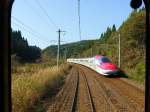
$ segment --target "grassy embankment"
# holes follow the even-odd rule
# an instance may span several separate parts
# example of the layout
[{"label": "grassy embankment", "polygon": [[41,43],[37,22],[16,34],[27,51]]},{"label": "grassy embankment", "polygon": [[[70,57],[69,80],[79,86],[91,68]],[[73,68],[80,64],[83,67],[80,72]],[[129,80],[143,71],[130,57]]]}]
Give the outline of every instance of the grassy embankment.
[{"label": "grassy embankment", "polygon": [[[40,65],[36,65],[32,64],[34,65],[28,65],[20,67],[17,68],[12,74],[12,108],[13,112],[29,112],[34,111],[39,112],[37,111],[44,112],[45,110],[45,106],[44,108],[42,104],[38,104],[42,99],[40,98],[44,98],[47,94],[49,98],[50,97],[55,94],[54,92],[61,88],[61,86],[64,82],[67,72],[69,68],[69,65],[65,64],[66,65],[61,65],[60,69],[58,70],[56,66],[51,67],[45,66],[47,67],[40,67]],[[37,105],[39,106],[36,106]]]}]

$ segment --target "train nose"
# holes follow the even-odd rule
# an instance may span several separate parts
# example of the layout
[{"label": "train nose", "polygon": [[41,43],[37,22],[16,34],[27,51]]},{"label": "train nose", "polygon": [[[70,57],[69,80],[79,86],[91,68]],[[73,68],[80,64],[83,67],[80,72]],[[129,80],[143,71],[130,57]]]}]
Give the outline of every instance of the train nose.
[{"label": "train nose", "polygon": [[106,70],[117,70],[118,69],[114,64],[110,63],[103,63],[103,65],[101,67]]},{"label": "train nose", "polygon": [[114,70],[118,69],[115,65],[111,64],[109,64],[108,67],[110,70]]}]

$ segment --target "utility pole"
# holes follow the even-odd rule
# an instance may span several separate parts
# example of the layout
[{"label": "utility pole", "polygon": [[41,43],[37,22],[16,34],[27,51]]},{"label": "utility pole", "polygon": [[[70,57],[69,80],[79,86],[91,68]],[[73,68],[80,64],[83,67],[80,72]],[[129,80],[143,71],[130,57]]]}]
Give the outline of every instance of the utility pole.
[{"label": "utility pole", "polygon": [[118,38],[119,42],[118,49],[119,47],[118,51],[119,55],[118,53],[118,65],[119,69],[121,66],[120,61],[121,63],[120,58],[120,32],[119,35],[119,40]]},{"label": "utility pole", "polygon": [[61,31],[60,29],[56,32],[58,32],[58,43],[57,56],[57,69],[59,67],[59,63],[60,53],[60,38],[61,32],[65,32],[66,31]]}]

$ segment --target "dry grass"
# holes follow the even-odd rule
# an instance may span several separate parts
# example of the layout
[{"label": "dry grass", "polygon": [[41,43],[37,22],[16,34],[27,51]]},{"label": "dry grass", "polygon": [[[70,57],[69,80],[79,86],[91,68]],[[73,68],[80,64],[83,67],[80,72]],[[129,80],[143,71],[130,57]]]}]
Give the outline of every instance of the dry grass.
[{"label": "dry grass", "polygon": [[21,75],[24,74],[32,74],[36,72],[38,71],[36,70],[47,68],[45,67],[50,67],[54,66],[54,64],[50,62],[45,62],[47,63],[29,63],[17,65],[13,64],[11,65],[12,69],[11,68],[11,73],[14,74],[20,75],[21,73]]},{"label": "dry grass", "polygon": [[22,74],[24,75],[19,74],[21,75],[13,74],[12,77],[12,108],[13,112],[26,112],[29,107],[33,105],[33,103],[37,100],[46,92],[47,88],[49,88],[53,87],[58,84],[63,80],[67,70],[68,70],[69,66],[67,65],[62,65],[59,70],[58,70],[56,66],[52,67],[48,67],[43,69],[43,68],[38,70],[37,68],[37,72],[32,74],[33,75]]}]

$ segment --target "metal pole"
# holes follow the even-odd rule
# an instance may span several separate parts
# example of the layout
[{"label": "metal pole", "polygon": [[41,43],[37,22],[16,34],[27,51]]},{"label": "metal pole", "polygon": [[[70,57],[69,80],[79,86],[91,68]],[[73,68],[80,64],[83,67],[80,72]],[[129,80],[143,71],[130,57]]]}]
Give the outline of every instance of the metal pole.
[{"label": "metal pole", "polygon": [[78,11],[79,23],[79,32],[80,42],[81,40],[81,29],[80,16],[80,0],[78,0]]},{"label": "metal pole", "polygon": [[119,44],[118,49],[119,47],[118,52],[119,52],[118,57],[118,67],[120,68],[121,67],[120,60],[120,32],[119,34]]},{"label": "metal pole", "polygon": [[61,30],[59,28],[58,33],[58,43],[57,56],[57,69],[59,66],[59,58],[60,46],[60,34]]},{"label": "metal pole", "polygon": [[59,64],[60,52],[60,36],[61,32],[67,32],[65,31],[61,31],[60,29],[56,32],[58,32],[58,43],[57,56],[57,68],[59,68]]}]

